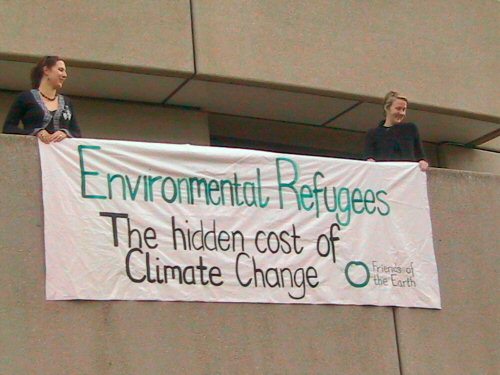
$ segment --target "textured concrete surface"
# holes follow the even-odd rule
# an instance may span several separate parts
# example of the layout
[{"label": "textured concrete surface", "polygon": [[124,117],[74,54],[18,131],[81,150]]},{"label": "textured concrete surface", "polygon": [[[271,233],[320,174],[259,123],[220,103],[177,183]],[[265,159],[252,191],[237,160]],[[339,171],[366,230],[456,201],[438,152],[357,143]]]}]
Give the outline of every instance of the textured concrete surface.
[{"label": "textured concrete surface", "polygon": [[500,176],[454,171],[433,170],[430,174],[429,195],[435,248],[439,273],[442,302],[442,311],[428,311],[416,309],[396,309],[396,318],[403,374],[498,374],[500,369],[500,346],[499,331],[500,323],[498,283],[498,273],[500,242],[498,227],[500,220]]},{"label": "textured concrete surface", "polygon": [[151,142],[184,143],[203,145],[209,145],[209,135],[207,115],[200,112],[157,106],[120,102],[116,102],[82,99],[74,100],[75,109],[85,137],[93,138],[119,139]]},{"label": "textured concrete surface", "polygon": [[2,0],[0,4],[0,54],[24,57],[51,55],[59,55],[69,60],[81,63],[95,63],[129,69],[140,69],[164,71],[186,76],[194,73],[190,10],[190,0],[163,1],[159,0],[109,0],[105,1],[83,0],[70,2],[62,0],[57,0],[48,2],[43,0]]},{"label": "textured concrete surface", "polygon": [[[469,0],[444,1],[433,0],[422,6],[422,1],[414,0],[393,4],[384,0],[362,1],[301,0],[251,1],[227,0],[193,0],[194,31],[197,71],[200,76],[292,86],[369,97],[382,98],[389,89],[396,89],[405,93],[413,103],[500,117],[500,103],[490,99],[498,97],[498,89],[493,78],[500,69],[497,48],[499,36],[499,2],[492,0],[474,2],[474,7]],[[471,82],[474,82],[474,94],[470,93]]]},{"label": "textured concrete surface", "polygon": [[443,168],[446,168],[460,170],[465,170],[495,174],[500,175],[500,152],[486,151],[475,149],[471,149],[451,145],[443,144],[438,147],[439,159]]}]

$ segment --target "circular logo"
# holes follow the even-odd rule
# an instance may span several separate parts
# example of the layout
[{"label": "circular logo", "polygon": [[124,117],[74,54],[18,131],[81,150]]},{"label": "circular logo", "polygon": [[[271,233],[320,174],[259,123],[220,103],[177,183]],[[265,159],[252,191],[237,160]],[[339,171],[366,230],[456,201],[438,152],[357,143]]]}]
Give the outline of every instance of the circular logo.
[{"label": "circular logo", "polygon": [[[345,274],[346,278],[350,285],[354,287],[359,288],[365,287],[368,283],[370,279],[370,273],[368,268],[366,264],[360,261],[351,261],[346,265],[345,270]],[[353,282],[350,277],[349,274],[349,270],[352,266],[359,266],[363,267],[366,273],[366,278],[363,282],[359,283]]]}]

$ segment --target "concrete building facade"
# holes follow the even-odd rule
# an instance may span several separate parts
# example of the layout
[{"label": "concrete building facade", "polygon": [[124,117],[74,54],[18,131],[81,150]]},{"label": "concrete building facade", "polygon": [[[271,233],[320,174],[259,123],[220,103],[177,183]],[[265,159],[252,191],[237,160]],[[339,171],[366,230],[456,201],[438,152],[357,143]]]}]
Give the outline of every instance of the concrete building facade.
[{"label": "concrete building facade", "polygon": [[[114,112],[112,122],[85,121],[87,116],[106,116],[105,107],[90,105],[77,108],[86,137],[144,139],[134,128],[145,126],[161,135],[170,113],[164,112],[155,123],[146,109],[143,122],[138,106],[146,103],[160,107],[180,107],[205,118],[212,144],[303,152],[342,157],[361,158],[364,134],[382,118],[381,100],[388,90],[396,89],[411,98],[408,119],[418,124],[431,165],[494,172],[498,170],[498,137],[500,130],[499,92],[495,80],[500,69],[497,49],[498,39],[499,4],[496,0],[466,1],[409,1],[397,6],[386,0],[365,2],[282,0],[264,1],[204,0],[126,0],[54,2],[17,0],[0,2],[0,59],[2,96],[29,88],[29,69],[42,55],[57,54],[67,59],[70,77],[63,92],[74,97],[117,100],[133,107],[135,126],[128,125],[128,115]],[[11,98],[2,100],[2,119]],[[455,146],[452,150],[442,144]]]},{"label": "concrete building facade", "polygon": [[[443,299],[443,311],[372,307],[175,303],[94,302],[46,302],[44,298],[43,233],[40,173],[34,138],[0,135],[0,156],[4,162],[0,175],[1,210],[0,255],[0,373],[4,374],[129,374],[146,371],[158,373],[297,373],[492,374],[498,371],[498,297],[490,287],[498,281],[494,265],[498,257],[500,146],[500,94],[498,90],[500,2],[493,0],[420,1],[252,0],[134,0],[80,1],[2,0],[0,6],[0,118],[2,122],[17,92],[29,89],[29,70],[42,55],[60,55],[67,61],[69,78],[62,92],[72,97],[84,137],[238,147],[347,158],[362,158],[364,134],[382,118],[382,97],[394,88],[410,97],[409,119],[418,124],[431,166],[463,171],[432,169],[428,179],[434,237]],[[15,183],[21,173],[30,184]]]}]

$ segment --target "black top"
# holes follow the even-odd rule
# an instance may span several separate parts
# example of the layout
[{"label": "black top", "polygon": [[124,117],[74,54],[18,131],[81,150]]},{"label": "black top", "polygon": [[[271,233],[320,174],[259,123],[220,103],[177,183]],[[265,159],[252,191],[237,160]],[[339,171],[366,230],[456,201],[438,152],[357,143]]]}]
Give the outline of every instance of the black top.
[{"label": "black top", "polygon": [[[3,132],[9,134],[36,135],[40,130],[44,129],[50,133],[60,130],[65,132],[68,136],[75,137],[81,137],[81,132],[77,122],[72,104],[68,97],[58,95],[58,109],[52,112],[48,111],[42,99],[38,90],[32,90],[23,92],[17,96],[8,113],[3,126]],[[20,120],[24,124],[24,128],[19,127]]]},{"label": "black top", "polygon": [[57,111],[58,110],[52,110],[54,111],[50,111],[50,113],[52,117],[49,123],[45,128],[45,130],[52,134],[55,130],[54,129],[54,117]]},{"label": "black top", "polygon": [[425,156],[419,134],[416,125],[412,123],[403,123],[387,127],[384,126],[385,121],[381,121],[378,127],[369,131],[366,136],[365,143],[365,159],[372,158],[377,161],[417,161],[424,160]]}]

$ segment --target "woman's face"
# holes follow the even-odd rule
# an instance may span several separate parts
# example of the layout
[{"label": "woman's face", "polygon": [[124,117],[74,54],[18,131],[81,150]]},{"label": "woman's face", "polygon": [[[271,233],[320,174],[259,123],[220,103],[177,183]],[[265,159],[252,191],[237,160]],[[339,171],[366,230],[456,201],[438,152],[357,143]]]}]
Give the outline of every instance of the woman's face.
[{"label": "woman's face", "polygon": [[50,68],[46,67],[44,69],[44,73],[47,80],[56,90],[62,88],[64,82],[67,77],[66,67],[64,61],[60,60],[54,65]]},{"label": "woman's face", "polygon": [[386,113],[388,118],[391,122],[393,124],[398,124],[402,123],[406,116],[407,104],[408,103],[404,100],[400,99],[396,99],[389,108]]}]

